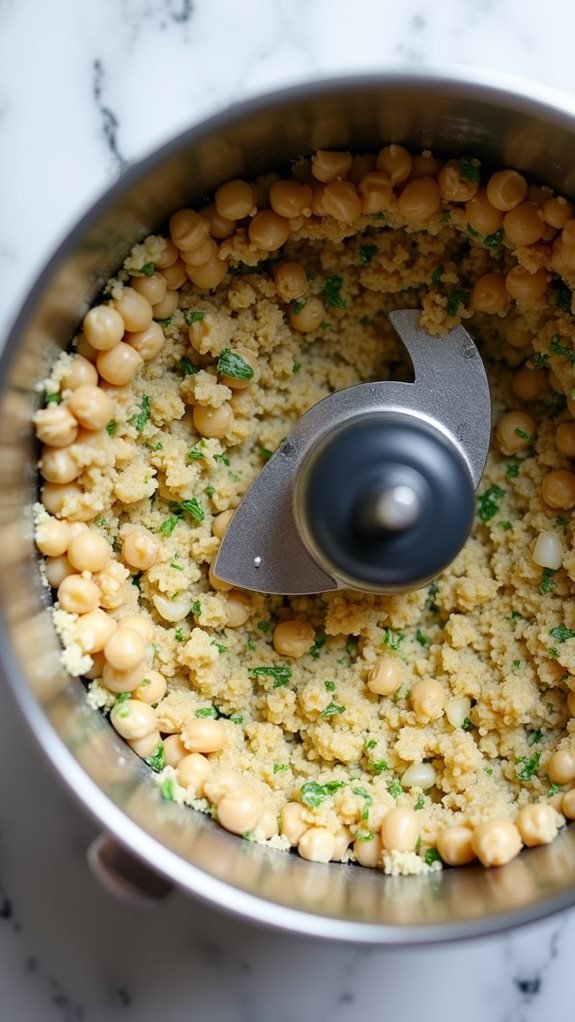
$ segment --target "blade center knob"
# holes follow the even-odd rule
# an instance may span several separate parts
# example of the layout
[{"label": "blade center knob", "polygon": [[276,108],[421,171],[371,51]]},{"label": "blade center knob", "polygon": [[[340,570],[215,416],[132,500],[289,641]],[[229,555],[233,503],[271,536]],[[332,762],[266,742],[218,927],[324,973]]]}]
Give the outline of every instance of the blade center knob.
[{"label": "blade center knob", "polygon": [[399,532],[412,526],[418,521],[422,511],[421,498],[414,488],[406,484],[396,484],[382,488],[364,501],[360,514],[365,523],[373,529],[385,531]]}]

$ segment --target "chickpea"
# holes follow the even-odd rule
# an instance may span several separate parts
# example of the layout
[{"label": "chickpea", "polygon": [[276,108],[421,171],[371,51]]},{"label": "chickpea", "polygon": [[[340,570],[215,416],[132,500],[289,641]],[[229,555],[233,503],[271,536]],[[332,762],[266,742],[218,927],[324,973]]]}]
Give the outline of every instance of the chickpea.
[{"label": "chickpea", "polygon": [[75,390],[79,387],[86,386],[96,386],[98,382],[98,374],[94,365],[80,354],[75,354],[62,376],[61,381],[62,390]]},{"label": "chickpea", "polygon": [[365,175],[376,170],[376,154],[364,153],[353,157],[351,170],[347,176],[357,186]]},{"label": "chickpea", "polygon": [[130,383],[143,364],[143,360],[139,353],[130,345],[121,341],[116,347],[109,351],[102,352],[98,355],[96,363],[98,371],[105,381],[120,388]]},{"label": "chickpea", "polygon": [[[197,267],[187,266],[186,270],[189,279],[199,288],[203,290],[211,290],[218,286],[224,279],[228,270],[228,263],[217,256],[213,256],[209,261],[202,265]],[[165,312],[160,316],[156,309],[157,318],[165,318]]]},{"label": "chickpea", "polygon": [[84,334],[80,333],[74,343],[76,353],[92,364],[95,364],[97,355],[97,351],[87,340]]},{"label": "chickpea", "polygon": [[417,815],[413,810],[406,808],[394,807],[385,815],[381,824],[381,839],[383,848],[388,850],[407,851],[412,851],[415,847],[420,830]]},{"label": "chickpea", "polygon": [[53,558],[58,557],[66,553],[71,537],[70,523],[53,518],[48,518],[41,521],[38,525],[35,532],[35,541],[40,552],[46,556]]},{"label": "chickpea", "polygon": [[438,185],[432,177],[424,177],[408,183],[399,196],[398,205],[401,215],[410,221],[423,222],[427,220],[440,209],[440,195]]},{"label": "chickpea", "polygon": [[122,546],[122,558],[128,566],[138,571],[145,571],[154,565],[158,559],[160,548],[160,540],[143,526],[138,526],[125,537]]},{"label": "chickpea", "polygon": [[436,770],[431,763],[420,762],[414,763],[402,774],[401,782],[403,789],[419,788],[425,791],[430,789],[435,785],[437,778]]},{"label": "chickpea", "polygon": [[39,441],[51,447],[66,447],[75,442],[78,432],[78,423],[66,405],[60,404],[51,406],[36,412],[33,418],[36,435]]},{"label": "chickpea", "polygon": [[434,679],[422,679],[413,686],[410,693],[412,705],[416,715],[421,721],[425,722],[439,718],[443,714],[445,702],[445,691],[439,682]]},{"label": "chickpea", "polygon": [[277,816],[271,809],[265,809],[257,823],[257,830],[266,841],[278,835],[279,829]]},{"label": "chickpea", "polygon": [[[183,260],[178,259],[173,265],[161,270],[161,275],[165,282],[167,290],[161,303],[156,303],[157,306],[164,303],[169,290],[173,292],[180,288],[187,280],[186,266]],[[154,318],[161,318],[158,314],[154,306]]]},{"label": "chickpea", "polygon": [[80,474],[81,470],[71,454],[69,448],[55,447],[45,447],[43,449],[41,458],[38,464],[42,477],[52,483],[65,484],[74,481]]},{"label": "chickpea", "polygon": [[77,388],[72,394],[69,401],[70,410],[80,425],[85,429],[92,431],[103,429],[113,416],[113,401],[100,387],[87,385]]},{"label": "chickpea", "polygon": [[446,200],[452,202],[467,202],[472,199],[479,189],[479,183],[468,180],[461,175],[459,160],[453,159],[447,161],[439,171],[437,178],[441,197]]},{"label": "chickpea", "polygon": [[326,214],[331,216],[339,222],[350,223],[357,219],[362,214],[362,203],[354,184],[348,181],[333,181],[326,185],[323,194],[323,203]]},{"label": "chickpea", "polygon": [[254,375],[249,379],[245,380],[222,375],[219,381],[233,390],[239,390],[247,388],[253,383],[258,381],[260,374],[257,358],[254,353],[242,346],[238,346],[234,349],[236,354],[240,355],[247,364],[251,367]]},{"label": "chickpea", "polygon": [[142,737],[130,740],[128,740],[128,744],[135,753],[142,758],[146,758],[152,755],[162,742],[160,733],[157,729]]},{"label": "chickpea", "polygon": [[289,180],[280,180],[272,184],[270,191],[270,204],[274,212],[283,217],[290,219],[304,215],[307,216],[311,215],[312,188],[308,185]]},{"label": "chickpea", "polygon": [[198,247],[188,252],[183,252],[182,257],[185,267],[187,276],[189,267],[200,267],[218,257],[219,250],[217,245],[211,237],[206,237]]},{"label": "chickpea", "polygon": [[199,753],[187,753],[179,761],[176,767],[178,783],[183,787],[192,790],[196,796],[202,797],[204,793],[204,786],[205,782],[212,771],[212,768],[208,759]]},{"label": "chickpea", "polygon": [[503,212],[508,212],[523,202],[527,193],[527,183],[524,177],[516,171],[507,169],[495,173],[491,176],[487,185],[487,197],[492,206]]},{"label": "chickpea", "polygon": [[99,591],[95,583],[79,574],[72,574],[66,576],[58,587],[57,596],[58,601],[63,610],[73,614],[85,614],[96,609],[99,604]]},{"label": "chickpea", "polygon": [[289,318],[290,325],[299,332],[304,333],[311,333],[318,329],[325,316],[325,308],[320,298],[312,297],[307,299],[301,308],[295,311],[292,305],[290,309]]},{"label": "chickpea", "polygon": [[102,682],[105,688],[114,693],[133,692],[137,689],[143,679],[146,675],[146,665],[143,663],[138,664],[137,667],[126,671],[120,671],[115,668],[109,663],[105,661],[102,670]]},{"label": "chickpea", "polygon": [[512,381],[511,388],[514,395],[522,401],[531,401],[536,399],[544,393],[547,387],[547,375],[544,369],[531,369],[524,365],[515,375]]},{"label": "chickpea", "polygon": [[573,215],[575,209],[574,205],[563,197],[559,196],[548,197],[543,203],[542,208],[543,217],[547,224],[556,229],[562,230]]},{"label": "chickpea", "polygon": [[134,332],[146,329],[152,321],[153,315],[151,302],[132,287],[124,287],[121,296],[114,300],[114,307],[121,317],[126,330]]},{"label": "chickpea", "polygon": [[542,485],[542,496],[545,503],[552,508],[559,509],[568,510],[575,507],[575,474],[565,470],[555,470],[548,473],[544,479]]},{"label": "chickpea", "polygon": [[187,755],[187,751],[182,742],[179,734],[171,734],[163,740],[164,748],[164,761],[166,765],[176,768],[183,758]]},{"label": "chickpea", "polygon": [[216,438],[220,439],[226,436],[233,426],[233,414],[232,409],[229,403],[225,402],[218,408],[212,408],[208,406],[196,405],[194,406],[192,415],[194,426],[198,433],[202,436],[208,438]]},{"label": "chickpea", "polygon": [[475,310],[489,314],[497,314],[504,311],[510,301],[506,286],[505,278],[500,273],[489,273],[477,279],[473,287],[471,303]]},{"label": "chickpea", "polygon": [[385,172],[393,184],[396,184],[406,180],[412,171],[413,161],[411,154],[402,146],[396,144],[392,144],[381,149],[378,154],[376,164],[377,170]]},{"label": "chickpea", "polygon": [[119,311],[113,305],[100,305],[89,310],[83,321],[83,332],[86,339],[93,349],[100,351],[109,350],[122,340],[124,332],[124,321]]},{"label": "chickpea", "polygon": [[229,509],[222,512],[213,519],[212,526],[212,532],[215,537],[219,539],[222,539],[230,523],[234,513],[233,509]]},{"label": "chickpea", "polygon": [[284,245],[289,235],[289,222],[271,210],[265,210],[256,214],[248,228],[248,236],[251,243],[258,248],[264,251],[276,251]]},{"label": "chickpea", "polygon": [[516,857],[522,846],[521,837],[516,826],[506,819],[493,819],[476,826],[472,836],[472,847],[483,866],[488,867],[504,865]]},{"label": "chickpea", "polygon": [[116,623],[103,609],[97,608],[92,611],[81,616],[74,629],[74,642],[79,645],[83,652],[90,654],[101,652],[109,638],[116,632]]},{"label": "chickpea", "polygon": [[374,833],[369,840],[356,839],[353,845],[353,850],[358,863],[362,866],[369,868],[376,868],[381,864],[382,850],[382,845],[380,836]]},{"label": "chickpea", "polygon": [[538,301],[546,291],[548,279],[548,275],[544,269],[540,269],[534,272],[530,272],[526,270],[521,266],[515,266],[507,275],[505,281],[507,290],[510,295],[517,300],[524,303],[530,303]]},{"label": "chickpea", "polygon": [[279,623],[274,630],[273,639],[274,648],[279,655],[298,659],[308,653],[314,643],[315,637],[315,632],[312,626],[306,622],[293,619]]},{"label": "chickpea", "polygon": [[336,843],[334,834],[325,827],[317,826],[312,826],[303,833],[298,845],[298,852],[301,857],[309,861],[326,863],[330,861],[334,855]]},{"label": "chickpea", "polygon": [[131,698],[113,706],[110,715],[110,720],[114,728],[121,737],[130,740],[139,739],[157,731],[157,721],[155,709],[137,700]]},{"label": "chickpea", "polygon": [[244,788],[233,795],[226,796],[219,801],[217,808],[217,819],[221,826],[232,833],[241,835],[254,830],[263,812],[263,803],[258,793],[248,788]]},{"label": "chickpea", "polygon": [[473,833],[469,828],[459,825],[452,825],[444,828],[439,832],[437,839],[437,849],[444,863],[453,866],[461,866],[472,862],[476,857],[472,844]]},{"label": "chickpea", "polygon": [[429,176],[436,177],[441,167],[440,162],[434,158],[428,150],[422,153],[415,155],[413,158],[412,168],[409,176],[409,180],[414,180],[422,177]]},{"label": "chickpea", "polygon": [[99,572],[105,568],[111,559],[111,549],[107,540],[97,532],[88,529],[82,531],[71,539],[68,550],[68,558],[77,571]]},{"label": "chickpea", "polygon": [[299,802],[289,802],[282,807],[280,814],[280,830],[283,837],[284,835],[292,846],[297,846],[302,836],[309,827],[311,825],[302,818],[306,810]]},{"label": "chickpea", "polygon": [[[154,319],[159,321],[170,318],[178,307],[179,299],[179,291],[168,289],[166,293],[164,300],[153,308]],[[189,273],[183,263],[187,279]]]},{"label": "chickpea", "polygon": [[217,806],[224,797],[232,797],[241,791],[245,790],[246,786],[241,775],[237,771],[226,768],[218,768],[211,773],[205,785],[205,796],[213,804]]},{"label": "chickpea", "polygon": [[144,361],[149,361],[157,356],[164,346],[165,339],[163,331],[160,325],[153,321],[148,328],[142,332],[126,334],[126,342],[137,351]]},{"label": "chickpea", "polygon": [[[76,482],[61,484],[46,482],[41,491],[41,500],[46,510],[51,514],[58,516],[63,515],[66,506],[82,497],[82,491]],[[65,517],[69,517],[68,513]]]},{"label": "chickpea", "polygon": [[134,277],[130,278],[130,284],[131,288],[141,295],[153,306],[163,301],[166,293],[166,281],[162,273],[154,273],[150,276]]},{"label": "chickpea", "polygon": [[95,653],[91,655],[92,665],[90,669],[85,672],[85,677],[91,680],[96,679],[100,679],[102,676],[105,661],[104,660],[103,653]]},{"label": "chickpea", "polygon": [[291,262],[283,262],[275,265],[273,272],[275,284],[281,299],[288,302],[301,297],[304,294],[307,287],[307,279],[305,270],[300,264]]},{"label": "chickpea", "polygon": [[221,721],[208,718],[194,718],[186,722],[181,734],[182,742],[190,752],[210,753],[220,751],[226,743],[226,734],[224,725]]},{"label": "chickpea", "polygon": [[575,423],[562,423],[555,432],[555,442],[558,450],[567,457],[571,458],[575,458]]},{"label": "chickpea", "polygon": [[156,705],[165,696],[167,689],[167,683],[165,677],[159,672],[155,670],[148,670],[145,677],[136,688],[134,692],[134,697],[150,705]]},{"label": "chickpea", "polygon": [[154,630],[153,622],[150,619],[138,614],[139,615],[127,615],[121,618],[118,622],[118,627],[127,627],[139,633],[147,646],[153,638]]},{"label": "chickpea", "polygon": [[179,254],[178,249],[171,239],[163,239],[165,243],[164,249],[160,256],[156,257],[155,264],[157,268],[163,270],[172,266],[176,263]]},{"label": "chickpea", "polygon": [[540,240],[545,230],[545,223],[536,204],[532,202],[524,202],[515,207],[504,215],[503,224],[505,235],[510,242],[517,245],[532,245]]},{"label": "chickpea", "polygon": [[561,810],[564,816],[571,820],[575,818],[575,789],[571,789],[562,796]]},{"label": "chickpea", "polygon": [[368,675],[367,686],[370,691],[378,695],[391,695],[400,687],[402,678],[401,666],[399,662],[396,658],[389,656],[382,656],[375,662]]},{"label": "chickpea", "polygon": [[496,428],[496,437],[502,453],[507,456],[513,455],[527,448],[533,441],[535,433],[535,423],[533,419],[528,413],[519,411],[511,411],[500,418]]},{"label": "chickpea", "polygon": [[239,179],[234,179],[220,186],[216,191],[214,197],[215,208],[218,215],[226,220],[235,221],[243,219],[256,213],[254,188],[250,183]]},{"label": "chickpea", "polygon": [[209,205],[200,210],[200,214],[208,223],[210,233],[216,240],[224,240],[230,237],[234,233],[236,225],[234,221],[230,220],[219,215],[214,204]]},{"label": "chickpea", "polygon": [[245,624],[251,615],[251,602],[248,594],[240,590],[232,589],[227,594],[225,599],[226,607],[226,621],[227,627],[237,628]]},{"label": "chickpea", "polygon": [[374,214],[386,210],[390,206],[393,195],[392,184],[388,176],[383,171],[369,171],[360,181],[357,187],[363,214]]},{"label": "chickpea", "polygon": [[216,575],[214,571],[213,564],[211,564],[208,573],[208,579],[211,587],[217,591],[225,592],[229,592],[234,588],[232,584],[225,581],[219,578]]},{"label": "chickpea", "polygon": [[144,641],[139,633],[123,625],[115,631],[107,641],[104,648],[104,654],[108,663],[118,671],[129,671],[134,669],[145,660],[146,649]]},{"label": "chickpea", "polygon": [[169,229],[172,240],[179,250],[188,251],[198,247],[209,232],[209,226],[205,219],[196,212],[189,209],[182,209],[171,216],[169,223]]},{"label": "chickpea", "polygon": [[461,696],[459,697],[454,697],[447,701],[445,708],[446,718],[453,727],[460,728],[468,717],[471,710],[471,699],[467,696]]},{"label": "chickpea", "polygon": [[466,211],[467,221],[470,227],[481,235],[484,236],[496,233],[499,229],[503,221],[503,217],[501,211],[495,208],[490,202],[485,189],[480,189],[466,204]]},{"label": "chickpea", "polygon": [[519,811],[515,821],[524,844],[529,847],[550,843],[557,836],[558,828],[558,814],[551,804],[537,803],[523,806]]},{"label": "chickpea", "polygon": [[63,580],[70,575],[75,574],[75,570],[69,561],[66,555],[62,555],[52,556],[48,557],[45,564],[45,571],[47,580],[53,589],[57,589]]},{"label": "chickpea", "polygon": [[318,182],[327,183],[343,178],[347,177],[351,169],[353,161],[353,157],[351,153],[346,151],[333,151],[319,150],[312,156],[311,163],[311,172]]},{"label": "chickpea", "polygon": [[155,608],[163,620],[175,623],[187,617],[191,610],[192,600],[189,592],[183,592],[175,598],[168,598],[159,594],[153,594],[152,601]]},{"label": "chickpea", "polygon": [[312,187],[312,200],[311,207],[313,216],[322,217],[327,215],[327,212],[325,208],[323,199],[325,190],[325,185],[314,184]]},{"label": "chickpea", "polygon": [[533,333],[525,327],[521,319],[512,316],[507,318],[506,323],[506,331],[505,340],[511,347],[521,350],[531,345],[533,338]]},{"label": "chickpea", "polygon": [[547,767],[547,773],[552,782],[559,784],[563,784],[570,783],[575,780],[575,750],[570,748],[564,748],[553,753],[549,760]]}]

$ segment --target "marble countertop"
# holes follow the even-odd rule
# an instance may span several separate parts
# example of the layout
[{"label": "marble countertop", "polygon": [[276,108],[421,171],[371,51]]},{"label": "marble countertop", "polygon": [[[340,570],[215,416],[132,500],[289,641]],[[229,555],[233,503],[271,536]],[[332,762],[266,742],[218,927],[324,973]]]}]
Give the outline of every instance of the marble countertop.
[{"label": "marble countertop", "polygon": [[[0,330],[9,323],[39,267],[81,212],[123,168],[180,129],[241,97],[315,77],[384,69],[456,63],[512,73],[575,93],[575,65],[571,51],[575,11],[569,0],[537,0],[444,0],[431,6],[423,0],[354,0],[250,0],[242,5],[228,0],[50,0],[0,0]],[[105,1022],[131,1018],[143,1022],[216,1019],[220,1022],[348,1021],[384,1011],[387,1017],[452,1022],[464,1011],[467,1022],[538,1022],[552,1016],[555,1022],[571,1021],[572,956],[575,951],[575,914],[565,914],[512,935],[444,948],[404,952],[328,947],[261,931],[175,894],[153,914],[123,907],[101,892],[86,869],[85,850],[96,832],[48,771],[6,694],[0,716],[0,745],[4,769],[0,773],[0,1017],[3,1022]]]}]

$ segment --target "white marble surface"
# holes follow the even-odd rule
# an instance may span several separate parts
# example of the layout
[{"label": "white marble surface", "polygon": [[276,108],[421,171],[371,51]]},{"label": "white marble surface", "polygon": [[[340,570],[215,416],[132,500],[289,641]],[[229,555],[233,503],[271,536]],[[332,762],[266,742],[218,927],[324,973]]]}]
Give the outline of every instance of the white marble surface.
[{"label": "white marble surface", "polygon": [[[7,324],[44,259],[85,207],[124,167],[181,128],[238,98],[312,77],[388,67],[461,63],[513,73],[575,93],[575,63],[572,58],[575,7],[567,0],[442,0],[433,4],[415,0],[244,0],[50,0],[0,0],[0,328]],[[0,1015],[2,1022],[136,1019],[141,1022],[217,1019],[221,1022],[347,1021],[386,1011],[384,1017],[452,1021],[464,1012],[467,1022],[566,1022],[573,1019],[571,971],[575,942],[575,914],[568,914],[510,936],[449,948],[397,953],[312,946],[296,939],[268,934],[175,896],[154,914],[143,915],[112,902],[98,890],[87,871],[83,854],[94,830],[47,771],[7,697],[2,695],[0,726]]]}]

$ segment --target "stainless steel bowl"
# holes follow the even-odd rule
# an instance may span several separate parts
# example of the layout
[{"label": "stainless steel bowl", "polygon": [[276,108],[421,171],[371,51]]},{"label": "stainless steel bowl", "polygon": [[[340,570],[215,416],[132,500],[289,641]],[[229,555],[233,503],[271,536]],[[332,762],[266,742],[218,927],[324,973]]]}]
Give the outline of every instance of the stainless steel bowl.
[{"label": "stainless steel bowl", "polygon": [[87,308],[135,241],[160,226],[175,208],[201,200],[222,182],[237,176],[251,176],[287,163],[293,157],[325,146],[370,150],[390,141],[452,155],[475,154],[488,164],[515,167],[571,196],[575,195],[575,120],[567,99],[477,77],[392,74],[318,83],[281,92],[234,107],[183,134],[127,172],[84,217],[54,255],[32,289],[6,343],[0,365],[0,659],[4,673],[35,736],[63,781],[120,845],[182,889],[233,912],[274,927],[340,941],[390,945],[411,945],[489,933],[534,920],[575,903],[575,827],[568,829],[550,846],[525,852],[505,868],[489,871],[473,866],[419,877],[391,878],[367,869],[311,863],[234,838],[203,816],[160,799],[147,767],[129,750],[100,715],[88,707],[81,682],[68,678],[59,665],[59,647],[48,612],[49,598],[41,583],[32,536],[31,506],[35,498],[35,451],[31,419],[39,398],[35,386],[73,334]]}]

